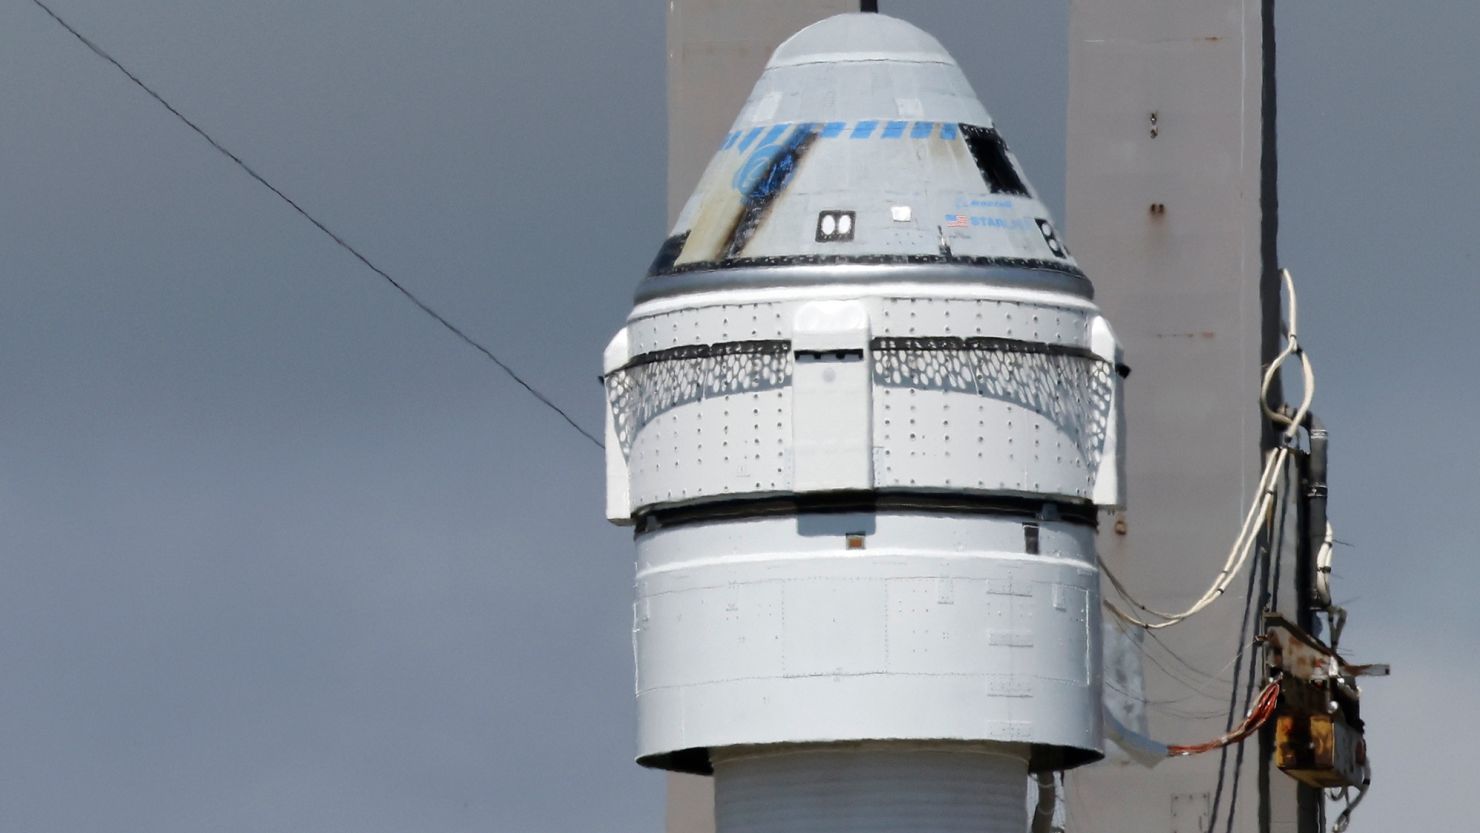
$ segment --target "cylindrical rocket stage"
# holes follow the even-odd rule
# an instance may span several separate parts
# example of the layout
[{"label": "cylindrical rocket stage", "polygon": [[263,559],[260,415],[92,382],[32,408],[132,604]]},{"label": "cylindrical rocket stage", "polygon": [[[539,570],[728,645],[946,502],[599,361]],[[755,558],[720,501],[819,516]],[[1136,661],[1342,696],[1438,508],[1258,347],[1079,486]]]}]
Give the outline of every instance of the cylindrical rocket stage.
[{"label": "cylindrical rocket stage", "polygon": [[715,760],[715,829],[721,833],[1022,833],[1027,830],[1024,788],[1027,766],[1022,748],[913,745],[893,743],[769,749],[743,748],[726,751]]},{"label": "cylindrical rocket stage", "polygon": [[880,740],[1031,743],[1038,767],[1063,767],[1089,760],[1100,739],[1097,584],[1092,527],[1082,521],[1038,519],[968,503],[955,507],[928,496],[894,507],[876,497],[867,510],[795,511],[762,516],[671,523],[639,534],[634,638],[637,663],[640,762],[672,769],[705,772],[704,751],[741,745]]}]

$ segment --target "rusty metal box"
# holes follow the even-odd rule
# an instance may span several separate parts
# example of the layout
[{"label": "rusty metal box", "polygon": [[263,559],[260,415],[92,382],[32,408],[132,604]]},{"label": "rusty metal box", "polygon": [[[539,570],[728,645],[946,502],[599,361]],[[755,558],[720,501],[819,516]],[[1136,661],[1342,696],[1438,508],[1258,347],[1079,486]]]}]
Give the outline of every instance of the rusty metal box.
[{"label": "rusty metal box", "polygon": [[1278,717],[1276,724],[1275,759],[1279,769],[1308,785],[1324,788],[1359,787],[1364,782],[1366,757],[1365,742],[1360,732],[1329,715],[1284,714]]}]

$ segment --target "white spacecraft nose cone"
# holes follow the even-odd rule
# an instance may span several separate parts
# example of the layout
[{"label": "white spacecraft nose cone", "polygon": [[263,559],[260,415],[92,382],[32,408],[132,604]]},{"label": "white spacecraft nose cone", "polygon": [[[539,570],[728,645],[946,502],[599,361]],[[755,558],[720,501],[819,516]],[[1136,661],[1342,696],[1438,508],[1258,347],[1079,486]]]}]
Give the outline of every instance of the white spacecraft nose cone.
[{"label": "white spacecraft nose cone", "polygon": [[[812,264],[872,268],[875,280],[899,280],[898,267],[915,267],[908,279],[1019,285],[1091,296],[1090,284],[1053,229],[1051,219],[1008,146],[951,56],[934,38],[906,22],[879,14],[848,14],[828,18],[803,30],[778,47],[638,290],[638,300],[728,287],[816,283],[819,277],[785,269]],[[859,268],[849,268],[849,279],[860,279]]]},{"label": "white spacecraft nose cone", "polygon": [[905,21],[877,13],[856,13],[833,16],[805,28],[781,44],[774,52],[766,67],[792,66],[807,63],[887,60],[955,64],[951,56],[934,37]]}]

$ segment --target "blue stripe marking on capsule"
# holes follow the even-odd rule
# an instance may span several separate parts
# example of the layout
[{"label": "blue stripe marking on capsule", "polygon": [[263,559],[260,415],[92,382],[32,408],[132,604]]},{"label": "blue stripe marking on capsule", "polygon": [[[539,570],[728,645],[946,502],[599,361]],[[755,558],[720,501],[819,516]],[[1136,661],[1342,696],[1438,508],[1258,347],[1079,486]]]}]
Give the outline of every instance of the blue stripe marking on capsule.
[{"label": "blue stripe marking on capsule", "polygon": [[874,120],[858,121],[849,137],[856,140],[870,138],[878,125],[878,121]]},{"label": "blue stripe marking on capsule", "polygon": [[789,123],[780,123],[772,126],[760,143],[761,146],[768,146],[775,142],[786,130],[790,126]]},{"label": "blue stripe marking on capsule", "polygon": [[886,123],[885,127],[881,134],[881,138],[886,139],[897,139],[902,137],[908,122],[904,121],[891,121]]},{"label": "blue stripe marking on capsule", "polygon": [[735,131],[729,134],[721,149],[726,150],[730,149],[736,142],[739,138],[741,132]]},{"label": "blue stripe marking on capsule", "polygon": [[939,136],[941,140],[955,140],[958,135],[958,125],[954,123],[942,123],[941,126]]},{"label": "blue stripe marking on capsule", "polygon": [[799,138],[806,135],[817,132],[819,126],[817,123],[805,122],[797,125],[792,135]]},{"label": "blue stripe marking on capsule", "polygon": [[913,124],[910,136],[913,139],[925,139],[930,137],[934,130],[935,123],[926,121],[918,121]]},{"label": "blue stripe marking on capsule", "polygon": [[755,127],[750,130],[739,143],[737,149],[742,152],[748,149],[750,146],[760,134],[763,128],[761,127]]},{"label": "blue stripe marking on capsule", "polygon": [[841,134],[846,128],[846,122],[829,122],[824,125],[820,134],[822,138],[835,138]]}]

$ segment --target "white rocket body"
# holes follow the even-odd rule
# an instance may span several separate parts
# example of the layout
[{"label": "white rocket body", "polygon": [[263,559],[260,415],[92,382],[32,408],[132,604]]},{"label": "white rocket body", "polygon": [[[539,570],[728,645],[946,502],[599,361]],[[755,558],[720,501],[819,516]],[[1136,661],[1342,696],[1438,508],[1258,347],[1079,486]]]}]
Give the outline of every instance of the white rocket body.
[{"label": "white rocket body", "polygon": [[720,833],[806,829],[1022,830],[1024,773],[1092,761],[1101,755],[1100,604],[1093,538],[1099,510],[1122,503],[1120,349],[1092,300],[1092,291],[957,65],[933,38],[896,18],[866,14],[836,16],[809,27],[779,47],[637,293],[637,306],[606,352],[608,517],[635,526],[638,555],[634,627],[641,764],[715,776]]}]

